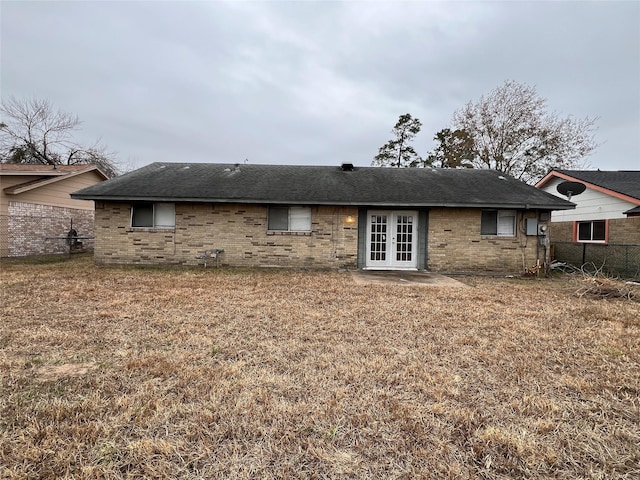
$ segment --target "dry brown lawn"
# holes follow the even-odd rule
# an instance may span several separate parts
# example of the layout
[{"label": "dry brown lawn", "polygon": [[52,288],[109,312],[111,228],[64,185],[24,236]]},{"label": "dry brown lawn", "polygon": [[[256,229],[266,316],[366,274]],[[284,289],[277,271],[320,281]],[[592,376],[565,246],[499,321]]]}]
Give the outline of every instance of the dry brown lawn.
[{"label": "dry brown lawn", "polygon": [[4,261],[0,266],[2,295],[0,329],[0,478],[479,478],[581,478],[604,479],[640,478],[640,303],[626,299],[577,297],[578,279],[463,279],[471,288],[356,285],[349,273],[95,267],[88,257],[63,262],[40,264]]}]

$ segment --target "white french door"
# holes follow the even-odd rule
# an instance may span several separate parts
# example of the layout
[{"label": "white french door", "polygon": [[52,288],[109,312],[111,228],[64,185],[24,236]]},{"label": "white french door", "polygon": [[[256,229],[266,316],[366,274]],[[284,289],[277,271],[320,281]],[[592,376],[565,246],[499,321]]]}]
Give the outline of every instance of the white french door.
[{"label": "white french door", "polygon": [[417,265],[417,233],[418,211],[369,211],[367,215],[367,240],[366,267],[374,269],[415,269]]}]

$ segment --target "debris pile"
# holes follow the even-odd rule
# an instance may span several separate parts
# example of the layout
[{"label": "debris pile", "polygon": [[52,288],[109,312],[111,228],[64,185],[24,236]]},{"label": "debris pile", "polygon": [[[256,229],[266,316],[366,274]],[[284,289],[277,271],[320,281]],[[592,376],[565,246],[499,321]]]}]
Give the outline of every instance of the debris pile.
[{"label": "debris pile", "polygon": [[576,295],[581,298],[587,296],[601,298],[624,298],[631,300],[640,301],[640,291],[639,284],[635,282],[625,282],[601,276],[585,276],[582,281],[583,285],[576,291]]}]

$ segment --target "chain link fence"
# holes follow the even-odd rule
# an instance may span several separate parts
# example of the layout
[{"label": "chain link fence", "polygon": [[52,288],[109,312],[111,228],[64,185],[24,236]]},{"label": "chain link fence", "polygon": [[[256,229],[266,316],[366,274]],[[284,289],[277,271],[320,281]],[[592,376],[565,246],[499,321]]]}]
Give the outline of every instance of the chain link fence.
[{"label": "chain link fence", "polygon": [[553,259],[578,267],[588,264],[592,264],[603,272],[612,276],[640,280],[640,245],[632,244],[598,244],[563,242],[552,242],[552,253]]},{"label": "chain link fence", "polygon": [[93,225],[87,225],[85,221],[76,221],[69,217],[60,217],[21,215],[0,215],[0,257],[14,257],[92,252],[94,247]]}]

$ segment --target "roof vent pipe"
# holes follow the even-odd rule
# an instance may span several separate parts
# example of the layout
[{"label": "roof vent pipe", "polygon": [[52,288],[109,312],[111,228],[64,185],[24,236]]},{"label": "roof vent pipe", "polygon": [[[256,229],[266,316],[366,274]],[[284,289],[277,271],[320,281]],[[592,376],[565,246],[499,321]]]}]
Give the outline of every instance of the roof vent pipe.
[{"label": "roof vent pipe", "polygon": [[342,163],[341,165],[341,169],[344,171],[353,171],[354,169],[354,165],[351,163]]}]

